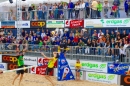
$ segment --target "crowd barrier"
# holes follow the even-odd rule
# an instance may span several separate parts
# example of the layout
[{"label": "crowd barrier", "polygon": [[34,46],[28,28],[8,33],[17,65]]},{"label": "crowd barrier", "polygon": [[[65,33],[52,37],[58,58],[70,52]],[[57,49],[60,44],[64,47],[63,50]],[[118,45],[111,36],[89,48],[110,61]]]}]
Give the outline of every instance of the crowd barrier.
[{"label": "crowd barrier", "polygon": [[[113,61],[117,59],[120,61],[125,63],[130,62],[130,48],[123,49],[125,53],[123,54],[125,55],[121,55],[120,50],[122,49],[120,48],[114,48],[100,47],[96,47],[80,46],[68,46],[69,50],[67,50],[66,54],[68,59],[82,59],[86,60],[101,61],[106,62],[104,61],[108,62]],[[61,50],[60,49],[57,45],[47,45],[43,46],[31,44],[28,44],[28,50],[26,54],[26,55],[31,56],[41,56],[41,53],[39,52],[43,52],[49,56],[52,56],[52,52],[57,51]],[[16,50],[17,46],[14,44],[1,44],[0,49],[1,53],[4,53],[8,52],[8,54],[12,53]],[[26,45],[21,45],[19,47],[21,51],[25,46]],[[119,49],[116,51],[120,51],[119,52],[115,52],[116,49]],[[122,60],[120,59],[118,58],[122,58]]]},{"label": "crowd barrier", "polygon": [[[130,76],[130,64],[128,63],[115,63],[115,64],[111,62],[103,62],[87,61],[82,60],[80,61],[82,66],[80,74],[80,79],[82,80],[86,80],[96,82],[111,84],[115,84],[123,86],[129,86],[130,84],[130,80],[129,82]],[[38,57],[26,56],[25,54],[24,59],[25,67],[29,68],[30,69],[25,69],[26,73],[30,73],[35,74],[45,75],[45,71],[47,66],[48,60],[43,58],[44,57]],[[14,69],[18,70],[16,64],[17,60],[15,56],[16,55],[12,55],[6,54],[8,55],[0,55],[1,56],[0,63],[0,70],[11,70],[6,72],[9,72]],[[72,71],[75,77],[75,66],[76,60],[67,59],[68,64]],[[57,77],[57,62],[55,65],[54,71],[51,74]]]},{"label": "crowd barrier", "polygon": [[[21,11],[22,15],[22,20],[46,20],[61,19],[65,20],[66,19],[86,19],[101,18],[120,18],[118,17],[123,18],[127,18],[129,15],[130,17],[129,12],[130,14],[129,9],[127,15],[126,14],[123,6],[120,6],[118,9],[117,13],[113,14],[111,13],[112,11],[111,12],[112,8],[110,7],[106,8],[102,7],[101,9],[102,10],[96,13],[95,14],[89,6],[89,8],[85,8],[71,9],[49,9],[43,13],[42,11],[33,10],[31,11]],[[12,20],[16,20],[16,13],[14,12],[0,12],[0,17],[1,15],[0,20],[3,21]],[[120,13],[120,16],[117,14]]]}]

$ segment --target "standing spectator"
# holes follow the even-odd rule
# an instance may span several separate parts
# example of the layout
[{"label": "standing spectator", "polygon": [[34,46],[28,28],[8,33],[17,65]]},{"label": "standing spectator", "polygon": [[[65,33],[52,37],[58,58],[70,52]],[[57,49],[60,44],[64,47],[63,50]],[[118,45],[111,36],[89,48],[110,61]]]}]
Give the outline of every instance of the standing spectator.
[{"label": "standing spectator", "polygon": [[79,14],[80,18],[80,19],[84,19],[84,12],[85,4],[83,0],[80,2],[80,16]]},{"label": "standing spectator", "polygon": [[127,17],[128,15],[128,14],[130,10],[129,9],[129,5],[128,0],[125,0],[124,5],[125,10]]},{"label": "standing spectator", "polygon": [[43,11],[43,19],[47,19],[47,17],[48,5],[46,2],[42,7]]},{"label": "standing spectator", "polygon": [[79,8],[79,3],[77,2],[75,6],[75,17],[78,18],[79,16],[79,12],[80,6]]},{"label": "standing spectator", "polygon": [[119,13],[120,7],[119,9],[120,4],[120,0],[114,0],[113,4],[116,8],[117,5],[117,10],[116,13],[117,11],[116,17],[117,15],[119,19],[120,17],[120,11]]},{"label": "standing spectator", "polygon": [[127,35],[125,30],[124,30],[121,36],[121,38],[125,38],[129,35],[128,34]]},{"label": "standing spectator", "polygon": [[115,44],[114,39],[111,39],[110,47],[111,49],[111,53],[113,56],[114,52]]},{"label": "standing spectator", "polygon": [[67,11],[68,8],[67,3],[64,3],[63,10],[64,8],[64,18],[67,19],[68,17],[68,9]]},{"label": "standing spectator", "polygon": [[86,13],[85,14],[86,18],[89,18],[90,14],[90,7],[89,0],[87,0],[86,4],[85,2],[85,6],[86,12],[85,10]]},{"label": "standing spectator", "polygon": [[64,14],[63,13],[63,7],[62,3],[59,3],[58,12],[58,18],[62,19]]},{"label": "standing spectator", "polygon": [[119,54],[120,56],[118,45],[115,45],[114,54],[112,56],[113,61],[116,62],[114,61],[119,61]]},{"label": "standing spectator", "polygon": [[42,4],[40,3],[37,9],[38,9],[38,14],[37,12],[38,15],[38,19],[40,19],[38,20],[43,19],[43,11]]},{"label": "standing spectator", "polygon": [[22,19],[25,20],[27,19],[27,14],[26,10],[24,6],[22,6]]},{"label": "standing spectator", "polygon": [[104,0],[103,9],[104,7],[104,17],[107,18],[108,18],[108,14],[109,6],[108,0]]},{"label": "standing spectator", "polygon": [[73,13],[72,15],[74,6],[73,2],[70,1],[72,0],[69,0],[68,9],[68,18],[71,19],[73,18]]},{"label": "standing spectator", "polygon": [[30,5],[28,9],[29,14],[28,17],[29,21],[30,20],[34,19],[34,15],[33,10],[34,10],[33,6]]},{"label": "standing spectator", "polygon": [[117,18],[117,12],[118,8],[116,4],[115,3],[112,7],[112,14],[111,12],[112,17]]},{"label": "standing spectator", "polygon": [[50,36],[50,31],[47,29],[45,33],[46,33],[47,36]]},{"label": "standing spectator", "polygon": [[91,5],[92,11],[92,18],[95,19],[97,14],[97,10],[98,2],[95,0],[93,0]]},{"label": "standing spectator", "polygon": [[102,6],[102,2],[101,4],[99,0],[98,2],[97,9],[97,16],[100,20],[101,16]]}]

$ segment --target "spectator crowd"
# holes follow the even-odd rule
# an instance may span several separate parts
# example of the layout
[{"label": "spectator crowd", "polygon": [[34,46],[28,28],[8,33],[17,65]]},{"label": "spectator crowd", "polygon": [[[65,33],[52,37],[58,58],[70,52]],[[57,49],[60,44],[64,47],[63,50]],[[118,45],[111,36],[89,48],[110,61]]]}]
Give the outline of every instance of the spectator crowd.
[{"label": "spectator crowd", "polygon": [[[90,35],[88,31],[86,29],[78,30],[75,31],[73,30],[64,29],[66,30],[61,29],[53,30],[55,31],[44,30],[40,31],[40,29],[37,29],[37,31],[32,31],[28,32],[25,30],[22,31],[21,35],[21,39],[16,39],[16,37],[14,37],[12,32],[11,30],[9,31],[6,30],[6,31],[1,30],[0,33],[0,42],[1,44],[5,43],[6,46],[4,47],[7,49],[11,49],[12,45],[15,44],[29,44],[30,47],[31,45],[31,50],[34,51],[49,50],[50,46],[58,46],[64,44],[69,47],[73,46],[71,47],[76,50],[76,54],[80,54],[95,55],[102,55],[111,56],[115,59],[119,59],[119,56],[123,57],[128,56],[126,55],[130,53],[127,53],[125,49],[130,47],[130,32],[128,35],[124,29],[123,33],[117,32],[119,31],[114,32],[114,31],[109,32],[109,30],[106,30],[106,32],[102,32],[100,29],[98,33],[95,29],[92,35]],[[2,48],[2,45],[1,46]],[[122,62],[122,59],[121,60]]]},{"label": "spectator crowd", "polygon": [[[69,3],[62,2],[60,3],[51,4],[45,3],[41,3],[38,5],[31,5],[28,7],[23,6],[22,9],[22,19],[25,20],[35,20],[52,19],[77,19],[92,18],[92,19],[104,17],[102,18],[121,18],[120,13],[124,12],[123,15],[124,16],[126,12],[126,16],[125,19],[128,16],[130,16],[130,0],[124,0],[124,2],[121,2],[121,0],[113,0],[113,2],[109,2],[109,0],[104,0],[101,2],[100,2],[101,0],[79,0],[79,1],[75,3],[76,2],[71,2],[71,0],[70,1]],[[13,10],[10,10],[10,16],[9,16],[11,20],[17,19],[15,17],[15,12],[14,14]],[[123,5],[122,3],[124,3],[124,7]]]}]

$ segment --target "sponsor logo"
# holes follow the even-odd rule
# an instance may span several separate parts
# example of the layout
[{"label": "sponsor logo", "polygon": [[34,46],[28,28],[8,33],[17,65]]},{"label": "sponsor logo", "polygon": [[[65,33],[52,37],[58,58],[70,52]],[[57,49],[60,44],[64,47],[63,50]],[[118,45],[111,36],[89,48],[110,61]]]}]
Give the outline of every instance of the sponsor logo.
[{"label": "sponsor logo", "polygon": [[120,84],[124,86],[130,86],[130,75],[121,75],[120,83],[121,82]]},{"label": "sponsor logo", "polygon": [[28,23],[24,23],[24,24],[21,25],[23,26],[28,26]]},{"label": "sponsor logo", "polygon": [[38,21],[40,22],[34,21],[32,21],[31,24],[32,27],[42,27],[46,25],[46,22]]},{"label": "sponsor logo", "polygon": [[11,56],[3,55],[2,58],[2,62],[6,62],[15,63],[17,62],[17,57],[15,56]]},{"label": "sponsor logo", "polygon": [[8,64],[8,70],[12,70],[17,68],[19,67],[15,64]]},{"label": "sponsor logo", "polygon": [[2,64],[0,64],[0,68],[2,68],[3,70],[4,66],[3,64]]},{"label": "sponsor logo", "polygon": [[65,59],[61,59],[61,63],[64,64],[65,64]]},{"label": "sponsor logo", "polygon": [[24,61],[38,61],[36,59],[24,58]]},{"label": "sponsor logo", "polygon": [[91,68],[98,68],[102,69],[106,67],[108,65],[104,64],[99,64],[101,65],[97,64],[86,62],[87,63],[82,63],[82,67],[83,66]]}]

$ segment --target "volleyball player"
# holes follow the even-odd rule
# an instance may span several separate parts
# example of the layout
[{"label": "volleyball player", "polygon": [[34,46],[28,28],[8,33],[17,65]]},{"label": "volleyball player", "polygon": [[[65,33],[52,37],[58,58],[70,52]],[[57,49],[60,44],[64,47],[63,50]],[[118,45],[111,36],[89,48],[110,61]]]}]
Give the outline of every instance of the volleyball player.
[{"label": "volleyball player", "polygon": [[53,86],[56,85],[54,83],[49,76],[50,75],[51,77],[50,73],[53,71],[55,62],[56,62],[59,57],[59,53],[57,52],[53,52],[53,57],[48,57],[45,55],[43,54],[45,53],[41,53],[42,55],[45,59],[49,59],[48,66],[47,64],[46,74],[45,78],[51,82]]},{"label": "volleyball player", "polygon": [[[23,50],[23,51],[21,51],[19,50],[19,47],[16,52],[18,52],[17,60],[18,60],[18,63],[17,63],[18,68],[24,68],[24,60],[23,60],[23,57],[26,51],[26,49]],[[20,76],[19,85],[20,85],[22,79],[24,74],[24,69],[18,70],[16,72],[17,73],[17,76],[14,79],[12,84],[14,85],[15,80]],[[21,75],[21,76],[20,75]]]}]

